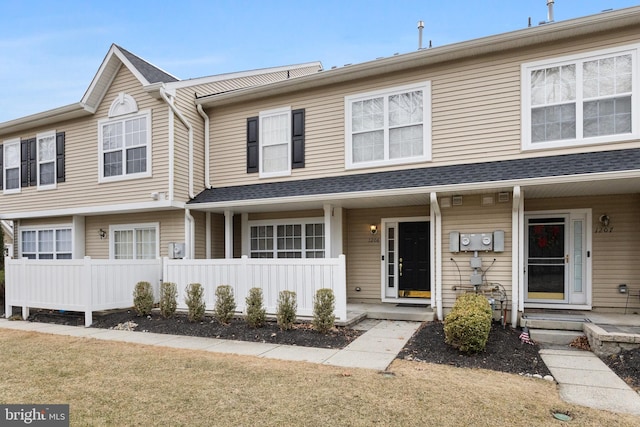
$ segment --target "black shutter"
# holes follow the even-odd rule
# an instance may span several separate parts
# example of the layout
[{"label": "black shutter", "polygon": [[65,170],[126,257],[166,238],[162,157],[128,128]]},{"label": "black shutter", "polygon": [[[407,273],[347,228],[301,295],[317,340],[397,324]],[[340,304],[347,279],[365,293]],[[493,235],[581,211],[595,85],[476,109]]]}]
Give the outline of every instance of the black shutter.
[{"label": "black shutter", "polygon": [[28,144],[28,157],[29,165],[28,163],[29,181],[29,186],[37,186],[37,180],[38,170],[37,159],[36,138],[32,138],[27,140]]},{"label": "black shutter", "polygon": [[0,190],[4,189],[3,188],[4,169],[3,168],[3,147],[0,143]]},{"label": "black shutter", "polygon": [[305,111],[304,109],[292,110],[292,168],[305,168]]},{"label": "black shutter", "polygon": [[259,171],[259,135],[258,131],[259,121],[259,117],[252,117],[247,119],[247,173],[255,173]]},{"label": "black shutter", "polygon": [[65,182],[65,133],[63,132],[56,133],[56,183]]},{"label": "black shutter", "polygon": [[21,179],[21,187],[27,187],[29,184],[29,173],[28,169],[29,161],[29,140],[22,140],[20,144],[20,156],[21,161],[20,165]]}]

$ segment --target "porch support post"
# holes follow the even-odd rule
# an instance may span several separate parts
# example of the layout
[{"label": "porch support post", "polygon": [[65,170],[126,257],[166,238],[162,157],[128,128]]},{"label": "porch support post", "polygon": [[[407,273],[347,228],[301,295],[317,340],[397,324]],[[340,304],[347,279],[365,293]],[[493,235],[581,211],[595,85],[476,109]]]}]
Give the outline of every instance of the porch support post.
[{"label": "porch support post", "polygon": [[330,204],[323,205],[325,230],[325,253],[327,258],[336,258],[343,253],[342,230],[342,216],[343,212],[342,207],[336,207]]},{"label": "porch support post", "polygon": [[211,212],[206,211],[205,216],[205,258],[207,259],[211,259]]},{"label": "porch support post", "polygon": [[332,205],[328,204],[323,204],[324,218],[324,222],[325,246],[324,250],[327,258],[332,258],[332,240],[333,235],[332,230]]},{"label": "porch support post", "polygon": [[437,201],[437,192],[430,192],[430,204],[431,234],[433,237],[433,243],[435,250],[431,251],[431,263],[435,268],[435,273],[433,267],[431,272],[432,284],[435,280],[434,295],[432,298],[432,307],[434,297],[436,302],[436,310],[437,316],[440,321],[444,320],[443,311],[442,282],[442,230],[441,211]]},{"label": "porch support post", "polygon": [[229,259],[233,258],[233,211],[224,210],[225,226],[225,259]]},{"label": "porch support post", "polygon": [[248,213],[242,213],[241,216],[241,255],[245,256],[249,256],[250,240],[250,232],[248,223],[249,219]]},{"label": "porch support post", "polygon": [[521,238],[521,226],[523,214],[523,201],[520,186],[514,186],[513,191],[512,222],[512,302],[511,323],[514,328],[517,327],[518,315],[521,305],[520,300],[523,299],[523,293],[521,293],[523,276],[522,273],[524,266],[522,260],[523,251],[522,246],[523,242]]}]

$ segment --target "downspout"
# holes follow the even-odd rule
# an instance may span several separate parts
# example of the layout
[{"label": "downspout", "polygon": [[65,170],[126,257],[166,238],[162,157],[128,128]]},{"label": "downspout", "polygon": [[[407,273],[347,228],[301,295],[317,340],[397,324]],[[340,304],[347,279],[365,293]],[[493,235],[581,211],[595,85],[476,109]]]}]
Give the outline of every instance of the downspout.
[{"label": "downspout", "polygon": [[197,105],[197,110],[199,114],[203,117],[204,121],[204,143],[205,155],[204,153],[205,161],[205,186],[208,190],[211,188],[210,177],[210,133],[209,135],[210,127],[210,120],[209,116],[205,113],[201,105]]},{"label": "downspout", "polygon": [[[168,98],[164,87],[160,87],[159,93],[162,98],[167,104],[174,114],[185,126],[188,130],[188,161],[189,165],[188,172],[188,195],[190,199],[196,198],[193,191],[193,129],[190,123]],[[193,259],[195,251],[195,230],[194,219],[189,209],[185,208],[185,234],[187,253],[185,258]]]},{"label": "downspout", "polygon": [[432,235],[435,235],[435,288],[436,310],[437,317],[441,322],[444,318],[443,313],[442,280],[442,230],[441,211],[438,202],[436,192],[431,192],[430,197],[431,215],[432,213],[431,226],[433,231]]},{"label": "downspout", "polygon": [[512,220],[512,308],[511,323],[514,328],[517,327],[520,295],[520,272],[522,267],[520,260],[520,216],[521,194],[520,186],[514,186],[513,191]]}]

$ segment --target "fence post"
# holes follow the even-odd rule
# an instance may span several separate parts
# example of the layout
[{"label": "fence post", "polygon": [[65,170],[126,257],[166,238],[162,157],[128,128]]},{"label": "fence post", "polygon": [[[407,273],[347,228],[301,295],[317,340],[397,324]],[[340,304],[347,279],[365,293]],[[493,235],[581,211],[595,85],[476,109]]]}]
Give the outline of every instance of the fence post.
[{"label": "fence post", "polygon": [[[5,317],[9,319],[12,315],[12,306],[10,301],[12,297],[10,287],[12,277],[14,272],[15,272],[15,268],[14,263],[11,257],[5,258],[5,274],[6,272],[5,281]],[[11,266],[7,269],[7,265]]]},{"label": "fence post", "polygon": [[91,257],[85,255],[84,259],[84,263],[82,273],[82,281],[84,285],[80,288],[85,290],[84,300],[85,302],[85,327],[90,327],[92,323],[92,306],[93,300],[92,298],[94,285],[92,275],[92,268]]},{"label": "fence post", "polygon": [[[20,291],[22,303],[22,316],[23,320],[27,320],[29,316],[29,308],[26,304],[26,298],[25,294],[32,286],[31,282],[26,282],[26,264],[27,258],[20,258],[20,282],[22,285]],[[15,290],[17,294],[18,286],[14,286],[14,290]]]},{"label": "fence post", "polygon": [[335,313],[339,320],[343,321],[347,321],[347,305],[346,296],[347,292],[346,281],[346,258],[344,254],[338,255],[338,265],[336,273],[337,278],[336,289],[336,313]]}]

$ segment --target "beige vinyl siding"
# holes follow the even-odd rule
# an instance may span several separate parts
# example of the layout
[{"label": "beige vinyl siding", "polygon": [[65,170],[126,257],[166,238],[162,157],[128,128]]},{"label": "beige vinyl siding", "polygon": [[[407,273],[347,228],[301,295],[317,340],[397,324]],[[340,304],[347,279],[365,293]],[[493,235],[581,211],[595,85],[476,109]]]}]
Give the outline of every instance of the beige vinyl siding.
[{"label": "beige vinyl siding", "polygon": [[[221,259],[225,258],[225,222],[224,215],[220,214],[212,213],[211,216],[211,257],[214,259]],[[240,243],[234,242],[237,246]]]},{"label": "beige vinyl siding", "polygon": [[168,257],[168,244],[171,242],[185,242],[185,222],[184,211],[175,210],[177,211],[161,211],[132,214],[125,214],[102,216],[88,216],[85,221],[86,243],[86,255],[94,258],[105,259],[109,259],[109,245],[110,235],[103,239],[99,238],[99,231],[102,229],[108,232],[109,226],[114,225],[132,224],[153,223],[159,223],[160,243],[159,253],[161,257]]},{"label": "beige vinyl siding", "polygon": [[[6,138],[30,138],[41,132],[52,130],[65,133],[65,167],[66,181],[58,184],[55,190],[38,191],[35,186],[22,188],[20,193],[7,195],[0,194],[3,215],[20,212],[44,211],[58,209],[98,206],[152,201],[149,196],[151,192],[168,192],[168,148],[167,107],[161,102],[150,97],[142,88],[138,81],[126,68],[122,67],[95,114],[85,118],[32,129]],[[152,177],[105,183],[98,183],[99,169],[98,120],[106,118],[111,104],[121,91],[134,97],[138,104],[139,110],[150,110],[152,123],[152,171]]]},{"label": "beige vinyl siding", "polygon": [[205,234],[206,224],[205,213],[203,212],[192,211],[190,212],[194,219],[195,223],[194,225],[195,229],[195,251],[193,255],[193,259],[202,259],[206,258],[206,240],[206,232]]},{"label": "beige vinyl siding", "polygon": [[[637,214],[640,203],[640,194],[626,194],[609,196],[542,199],[525,199],[525,212],[552,210],[577,209],[592,209],[592,249],[592,280],[593,309],[606,311],[614,309],[623,310],[627,301],[627,296],[618,292],[618,285],[623,283],[628,285],[629,289],[636,291],[640,290],[640,265],[638,252],[633,250],[640,240],[640,220]],[[596,232],[599,225],[598,220],[601,214],[607,214],[610,218],[610,225],[614,230],[610,233]],[[636,311],[640,311],[640,299],[630,299],[630,306]]]},{"label": "beige vinyl siding", "polygon": [[[191,125],[193,132],[193,168],[194,166],[193,176],[194,180],[193,185],[193,190],[196,195],[205,188],[205,169],[204,165],[205,155],[204,132],[204,120],[195,107],[193,100],[194,97],[192,88],[182,89],[177,91],[176,100],[176,106],[180,112],[184,115]],[[186,129],[180,120],[176,117],[175,122],[175,126],[179,128],[183,128],[186,133]],[[187,194],[188,189],[182,189],[176,188],[177,194]],[[188,144],[188,133],[180,137],[185,138],[184,143]],[[188,161],[188,145],[187,146],[186,157],[184,161]],[[188,169],[186,171],[188,178]]]},{"label": "beige vinyl siding", "polygon": [[[377,242],[370,242],[371,237],[381,238],[380,226],[382,218],[416,217],[421,216],[428,217],[430,212],[429,206],[412,206],[410,207],[402,207],[371,209],[352,209],[346,210],[342,213],[346,218],[346,243],[344,247],[346,255],[347,285],[347,297],[349,302],[368,302],[372,303],[379,302],[381,298],[381,239]],[[380,231],[374,236],[370,235],[370,224],[377,224]],[[360,292],[356,291],[356,287],[360,287]]]},{"label": "beige vinyl siding", "polygon": [[[482,259],[482,270],[486,272],[485,281],[493,283],[499,283],[506,289],[508,296],[508,307],[511,311],[512,293],[512,260],[511,203],[496,203],[492,205],[481,205],[481,195],[464,195],[462,206],[453,206],[441,209],[442,215],[442,276],[443,306],[446,313],[453,305],[457,297],[466,291],[470,290],[470,277],[473,271],[470,265],[470,259],[475,253],[469,252],[450,253],[449,233],[456,231],[462,233],[491,233],[497,230],[503,230],[505,234],[505,242],[504,252],[500,253],[492,252],[479,252],[478,256]],[[454,286],[459,289],[462,285],[467,288],[453,290]]]},{"label": "beige vinyl siding", "polygon": [[[310,90],[210,110],[212,150],[212,186],[229,186],[390,170],[501,160],[633,147],[637,141],[539,151],[521,152],[520,106],[521,102],[521,65],[526,62],[635,43],[639,40],[635,30],[613,34],[596,34],[587,41],[575,40],[523,51],[512,51],[437,65],[429,68],[416,69]],[[430,80],[432,89],[432,161],[391,167],[351,170],[345,170],[344,96],[356,94]],[[289,106],[293,109],[306,108],[305,168],[292,170],[291,177],[260,179],[257,173],[246,174],[246,119],[265,110]]]}]

